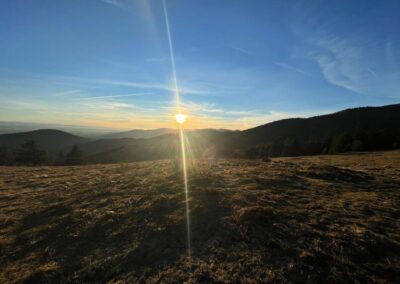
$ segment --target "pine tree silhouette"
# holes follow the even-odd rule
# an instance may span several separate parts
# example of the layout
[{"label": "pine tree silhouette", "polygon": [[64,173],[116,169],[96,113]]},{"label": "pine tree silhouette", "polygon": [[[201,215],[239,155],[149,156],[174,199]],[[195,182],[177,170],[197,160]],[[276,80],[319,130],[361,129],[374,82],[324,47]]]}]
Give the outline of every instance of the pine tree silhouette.
[{"label": "pine tree silhouette", "polygon": [[85,164],[86,162],[86,157],[84,153],[84,152],[81,151],[77,145],[74,145],[72,149],[69,153],[67,153],[65,160],[65,165],[78,165]]},{"label": "pine tree silhouette", "polygon": [[18,163],[32,165],[39,165],[46,164],[47,162],[47,157],[46,152],[40,149],[37,144],[34,140],[29,140],[19,146],[22,147],[14,153],[16,157],[15,160]]},{"label": "pine tree silhouette", "polygon": [[14,160],[13,158],[13,154],[12,154],[11,150],[8,149],[4,147],[1,147],[0,150],[0,165],[12,165]]}]

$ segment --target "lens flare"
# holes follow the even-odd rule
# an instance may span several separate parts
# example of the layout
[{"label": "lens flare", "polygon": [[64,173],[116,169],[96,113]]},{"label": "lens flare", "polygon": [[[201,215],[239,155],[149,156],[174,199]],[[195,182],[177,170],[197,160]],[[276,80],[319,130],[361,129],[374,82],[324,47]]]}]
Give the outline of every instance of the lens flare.
[{"label": "lens flare", "polygon": [[186,216],[187,238],[187,247],[189,259],[191,256],[191,240],[190,219],[190,215],[189,198],[189,194],[188,179],[187,172],[186,153],[185,140],[183,126],[182,128],[182,124],[180,124],[180,143],[181,147],[182,165],[183,172],[184,186],[185,198]]},{"label": "lens flare", "polygon": [[178,83],[177,79],[175,61],[173,48],[172,39],[170,28],[167,8],[165,0],[162,0],[166,27],[168,39],[169,48],[171,64],[172,72],[172,77],[174,85],[174,92],[177,110],[178,114],[175,115],[175,119],[179,126],[182,165],[184,184],[186,215],[187,242],[188,257],[191,258],[191,240],[190,219],[189,196],[188,178],[187,174],[186,153],[185,140],[184,133],[183,124],[186,120],[187,116],[181,113],[181,107]]}]

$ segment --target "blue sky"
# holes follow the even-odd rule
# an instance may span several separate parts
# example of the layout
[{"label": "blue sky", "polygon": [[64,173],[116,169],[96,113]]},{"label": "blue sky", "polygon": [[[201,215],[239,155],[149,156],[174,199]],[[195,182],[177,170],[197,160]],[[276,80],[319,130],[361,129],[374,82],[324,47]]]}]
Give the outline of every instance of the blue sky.
[{"label": "blue sky", "polygon": [[[179,84],[184,110],[189,115],[188,128],[215,127],[241,129],[288,117],[305,117],[358,106],[400,103],[400,1],[299,1],[167,0]],[[0,2],[0,120],[74,124],[123,128],[145,128],[168,127],[174,124],[172,117],[175,111],[168,42],[161,0],[40,0],[30,1],[14,0]]]}]

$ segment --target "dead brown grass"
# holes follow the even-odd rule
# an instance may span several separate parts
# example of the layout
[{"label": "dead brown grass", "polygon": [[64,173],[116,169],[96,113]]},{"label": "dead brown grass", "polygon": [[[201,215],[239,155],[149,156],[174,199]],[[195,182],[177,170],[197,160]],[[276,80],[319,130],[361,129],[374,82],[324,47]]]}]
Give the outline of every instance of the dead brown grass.
[{"label": "dead brown grass", "polygon": [[189,172],[191,201],[192,259],[186,258],[185,208],[181,174],[172,161],[73,167],[48,167],[34,168],[0,167],[0,283],[28,282],[33,283],[58,282],[217,282],[221,283],[236,282],[341,282],[396,282],[400,277],[400,152],[382,152],[378,153],[274,159],[271,163],[235,160],[201,161]]}]

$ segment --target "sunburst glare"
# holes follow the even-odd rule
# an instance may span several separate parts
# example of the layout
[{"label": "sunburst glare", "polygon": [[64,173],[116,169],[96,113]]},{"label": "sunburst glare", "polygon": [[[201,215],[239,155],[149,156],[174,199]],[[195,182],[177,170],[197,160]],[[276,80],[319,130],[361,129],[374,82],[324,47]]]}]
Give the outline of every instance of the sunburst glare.
[{"label": "sunburst glare", "polygon": [[183,114],[176,114],[175,117],[177,123],[179,124],[183,124],[186,120],[187,116]]}]

